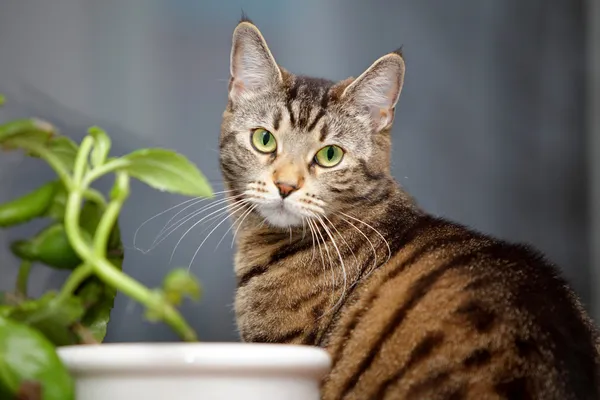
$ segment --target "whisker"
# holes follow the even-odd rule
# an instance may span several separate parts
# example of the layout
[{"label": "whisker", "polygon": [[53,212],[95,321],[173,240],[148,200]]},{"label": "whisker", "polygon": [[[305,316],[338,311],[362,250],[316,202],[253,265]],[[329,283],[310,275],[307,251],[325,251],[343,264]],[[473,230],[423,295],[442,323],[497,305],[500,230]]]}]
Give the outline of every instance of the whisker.
[{"label": "whisker", "polygon": [[303,227],[305,222],[309,227],[311,233],[312,245],[312,255],[311,259],[309,263],[312,263],[314,259],[315,255],[315,249],[316,251],[315,244],[315,237],[314,232],[311,225],[309,220],[303,219]]},{"label": "whisker", "polygon": [[[228,214],[225,218],[214,227],[204,239],[198,247],[195,252],[188,266],[188,271],[190,271],[193,263],[198,253],[202,246],[214,231],[224,222],[229,218]],[[236,210],[236,211],[244,207],[246,203],[251,201],[246,199],[241,201],[242,202]]]},{"label": "whisker", "polygon": [[357,230],[369,243],[372,249],[374,256],[374,260],[372,270],[374,270],[377,266],[377,252],[372,242],[366,234],[361,231],[358,227],[344,217],[342,215],[342,219],[347,223]]},{"label": "whisker", "polygon": [[[214,251],[216,251],[220,244],[224,239],[225,237],[231,230],[240,219],[241,218],[245,218],[253,209],[257,207],[257,205],[252,205],[248,210],[244,210],[240,216],[236,219],[226,231],[215,247]],[[238,227],[241,226],[241,222]],[[233,246],[233,241],[232,244]]]},{"label": "whisker", "polygon": [[[244,195],[241,194],[227,198],[217,199],[210,203],[203,206],[189,214],[181,218],[159,233],[158,238],[163,233],[171,229],[178,224],[183,221],[184,223],[188,220],[187,218],[191,215],[196,215],[201,212],[205,210],[210,209],[219,204],[223,204],[230,200],[239,198]],[[176,215],[169,221],[170,222]]]},{"label": "whisker", "polygon": [[136,250],[143,252],[143,249],[137,247],[136,243],[137,241],[137,236],[141,228],[151,221],[164,214],[185,204],[192,202],[195,204],[204,200],[205,199],[199,198],[192,198],[182,202],[163,211],[149,218],[140,225],[136,230],[134,234],[133,241],[133,245]]},{"label": "whisker", "polygon": [[[336,285],[335,268],[333,267],[333,263],[331,259],[331,255],[330,254],[329,249],[322,234],[321,235],[320,229],[317,228],[316,224],[317,220],[313,220],[314,225],[316,234],[320,237],[327,254],[329,263],[329,265],[332,275],[332,289],[334,289]],[[317,244],[318,242],[320,251],[321,253],[322,249],[318,240],[317,239]],[[334,293],[332,290],[332,300],[334,296]],[[322,254],[321,255],[323,258]]]},{"label": "whisker", "polygon": [[[190,207],[208,199],[204,198],[199,201],[187,206],[178,212],[169,219],[158,234],[159,235],[164,232],[167,228],[167,227],[177,216]],[[230,190],[225,190],[227,191],[215,192],[214,195],[225,194],[232,191]]]},{"label": "whisker", "polygon": [[365,225],[374,231],[380,237],[387,247],[388,251],[388,257],[386,261],[387,263],[391,257],[392,253],[389,244],[383,235],[376,229],[367,223],[347,214],[342,212],[339,212],[343,215]]},{"label": "whisker", "polygon": [[258,205],[255,205],[254,207],[250,209],[250,210],[242,220],[239,224],[234,233],[233,236],[231,244],[231,248],[233,248],[233,247],[237,233],[242,225],[244,221],[250,213],[258,207]]},{"label": "whisker", "polygon": [[339,300],[335,303],[331,309],[324,313],[321,317],[328,314],[330,312],[336,310],[343,300],[346,292],[347,282],[347,274],[344,263],[343,258],[340,251],[334,238],[320,216],[315,215],[317,219],[323,227],[326,233],[329,237],[338,255],[341,264],[343,280],[343,288]]},{"label": "whisker", "polygon": [[352,254],[354,259],[355,259],[357,272],[358,271],[360,270],[360,264],[356,255],[352,248],[348,243],[344,237],[339,231],[332,221],[327,218],[327,216],[323,215],[322,216],[333,228],[344,242]]},{"label": "whisker", "polygon": [[[180,238],[176,244],[171,254],[170,261],[171,262],[178,246],[188,233],[207,218],[216,213],[228,213],[228,207],[237,209],[250,201],[249,199],[243,199],[239,200],[233,204],[229,204],[217,210],[202,218],[185,231],[185,232]],[[229,211],[230,212],[234,212],[233,211]]]},{"label": "whisker", "polygon": [[[161,243],[169,236],[178,229],[186,223],[198,215],[215,207],[227,202],[232,199],[222,199],[209,204],[208,204],[182,218],[173,224],[166,230],[162,234],[158,235],[150,248],[145,252],[147,253],[153,249]],[[226,206],[214,212],[209,214],[208,216],[212,215],[220,210],[222,210],[228,206]]]}]

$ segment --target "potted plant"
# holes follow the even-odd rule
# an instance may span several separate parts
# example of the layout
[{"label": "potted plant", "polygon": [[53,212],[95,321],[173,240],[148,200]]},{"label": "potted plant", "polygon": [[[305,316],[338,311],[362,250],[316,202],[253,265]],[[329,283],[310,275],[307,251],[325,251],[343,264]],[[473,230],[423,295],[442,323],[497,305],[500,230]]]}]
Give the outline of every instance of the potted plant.
[{"label": "potted plant", "polygon": [[[22,261],[14,291],[0,294],[0,399],[36,400],[157,399],[183,400],[188,399],[318,399],[320,380],[329,368],[330,358],[324,350],[302,346],[229,343],[198,343],[196,334],[176,309],[184,297],[199,299],[200,283],[186,270],[173,270],[165,278],[161,288],[149,289],[121,270],[124,253],[118,223],[119,213],[129,194],[129,179],[135,178],[158,190],[198,197],[212,197],[212,191],[207,181],[194,164],[176,152],[159,148],[138,150],[121,157],[110,157],[111,139],[102,129],[92,126],[79,145],[59,133],[50,123],[36,119],[21,119],[0,125],[0,148],[6,151],[22,150],[31,156],[43,159],[56,173],[58,178],[29,193],[0,206],[0,228],[4,229],[40,218],[48,220],[48,226],[31,238],[10,243],[11,252]],[[186,343],[102,344],[117,290],[144,305],[148,320],[169,324]],[[35,300],[27,295],[27,282],[32,263],[40,263],[52,268],[71,271],[64,284],[58,291],[49,291]],[[114,185],[107,196],[93,188],[96,179],[114,174]]]}]

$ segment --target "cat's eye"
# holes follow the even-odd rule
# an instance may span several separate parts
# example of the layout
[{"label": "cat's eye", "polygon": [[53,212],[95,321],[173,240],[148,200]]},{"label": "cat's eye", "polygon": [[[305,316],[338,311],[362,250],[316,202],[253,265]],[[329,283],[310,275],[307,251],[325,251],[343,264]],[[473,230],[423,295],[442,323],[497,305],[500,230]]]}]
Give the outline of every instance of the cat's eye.
[{"label": "cat's eye", "polygon": [[270,132],[262,128],[258,128],[253,131],[251,138],[251,141],[254,148],[258,151],[266,154],[273,153],[277,148],[277,143],[273,134]]},{"label": "cat's eye", "polygon": [[342,160],[344,152],[339,146],[333,145],[329,145],[319,150],[316,154],[314,158],[315,162],[322,167],[326,168],[330,168],[335,166],[339,164]]}]

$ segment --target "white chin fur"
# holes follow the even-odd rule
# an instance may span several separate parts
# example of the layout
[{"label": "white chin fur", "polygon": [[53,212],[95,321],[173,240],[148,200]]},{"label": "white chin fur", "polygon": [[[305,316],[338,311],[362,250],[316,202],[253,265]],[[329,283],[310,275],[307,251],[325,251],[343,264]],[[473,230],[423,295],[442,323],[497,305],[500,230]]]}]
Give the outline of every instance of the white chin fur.
[{"label": "white chin fur", "polygon": [[302,226],[302,217],[289,210],[285,208],[279,207],[263,207],[258,208],[259,213],[264,217],[269,224],[275,227],[284,228],[298,226]]}]

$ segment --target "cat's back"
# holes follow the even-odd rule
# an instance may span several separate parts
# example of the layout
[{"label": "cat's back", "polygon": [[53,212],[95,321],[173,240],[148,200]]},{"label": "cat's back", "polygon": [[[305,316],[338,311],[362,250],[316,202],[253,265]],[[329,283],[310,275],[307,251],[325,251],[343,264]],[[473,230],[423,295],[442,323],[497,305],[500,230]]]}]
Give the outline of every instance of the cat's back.
[{"label": "cat's back", "polygon": [[499,241],[452,223],[424,215],[399,238],[403,244],[390,260],[354,289],[330,334],[326,345],[333,357],[334,367],[323,388],[324,399],[420,399],[504,398],[543,399],[598,399],[598,357],[596,348],[597,334],[574,296],[554,267],[536,252],[524,246]]}]

